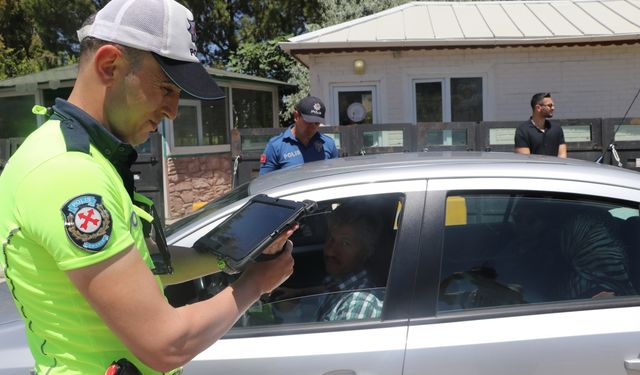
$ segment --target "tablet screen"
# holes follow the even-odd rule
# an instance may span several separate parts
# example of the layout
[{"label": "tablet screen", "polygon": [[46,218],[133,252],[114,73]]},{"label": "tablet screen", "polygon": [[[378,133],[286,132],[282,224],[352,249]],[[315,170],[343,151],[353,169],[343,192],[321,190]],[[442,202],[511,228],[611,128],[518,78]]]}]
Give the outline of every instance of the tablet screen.
[{"label": "tablet screen", "polygon": [[263,203],[254,201],[246,207],[235,213],[228,219],[205,236],[206,240],[206,246],[214,251],[221,252],[233,259],[237,261],[241,260],[253,250],[266,238],[277,229],[297,211],[295,208]]}]

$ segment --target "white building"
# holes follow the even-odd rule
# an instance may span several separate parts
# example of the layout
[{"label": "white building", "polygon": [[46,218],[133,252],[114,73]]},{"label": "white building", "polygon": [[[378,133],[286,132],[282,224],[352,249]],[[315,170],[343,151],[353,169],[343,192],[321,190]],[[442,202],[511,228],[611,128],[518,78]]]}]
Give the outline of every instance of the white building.
[{"label": "white building", "polygon": [[[372,15],[298,36],[280,44],[282,48],[309,68],[312,94],[322,98],[327,104],[327,124],[333,125],[353,123],[347,110],[353,102],[362,103],[366,110],[365,118],[357,123],[396,123],[525,120],[530,114],[530,98],[536,92],[550,92],[557,103],[555,117],[561,119],[622,117],[640,86],[640,0],[545,0],[541,1],[433,2],[413,2]],[[640,102],[630,111],[630,116],[640,116]],[[357,104],[350,109],[351,117],[359,121]]]}]

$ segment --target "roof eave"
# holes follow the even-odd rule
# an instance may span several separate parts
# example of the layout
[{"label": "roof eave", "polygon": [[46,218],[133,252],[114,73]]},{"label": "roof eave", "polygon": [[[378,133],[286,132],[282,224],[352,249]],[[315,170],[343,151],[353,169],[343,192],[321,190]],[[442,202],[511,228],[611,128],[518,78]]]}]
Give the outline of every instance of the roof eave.
[{"label": "roof eave", "polygon": [[536,47],[571,46],[610,45],[631,44],[640,43],[640,34],[623,34],[619,35],[570,37],[542,38],[517,38],[487,39],[483,38],[471,39],[423,40],[405,40],[399,41],[395,40],[368,42],[363,41],[345,42],[324,42],[302,43],[283,42],[279,45],[284,51],[309,68],[309,55],[328,53],[334,53],[378,51],[415,50],[444,49],[470,49]]},{"label": "roof eave", "polygon": [[477,47],[516,46],[520,45],[525,46],[567,44],[578,44],[599,43],[618,42],[623,41],[640,42],[640,33],[633,34],[599,35],[572,37],[555,37],[551,38],[547,37],[533,38],[476,38],[442,39],[387,40],[367,41],[327,42],[283,42],[278,45],[286,52],[292,54],[301,50],[322,52],[324,50],[333,50],[342,49],[349,50],[359,48],[361,49],[428,48],[433,47]]},{"label": "roof eave", "polygon": [[[56,82],[57,86],[75,82],[77,75],[77,64],[70,65],[51,69],[44,71],[29,74],[0,81],[0,90],[7,91],[18,88],[18,86],[27,86],[35,88],[42,88],[48,85],[52,82]],[[208,73],[213,76],[215,80],[232,81],[241,81],[272,86],[287,87],[293,87],[294,85],[283,81],[244,74],[243,73],[229,72],[224,70],[207,67],[205,67]]]}]

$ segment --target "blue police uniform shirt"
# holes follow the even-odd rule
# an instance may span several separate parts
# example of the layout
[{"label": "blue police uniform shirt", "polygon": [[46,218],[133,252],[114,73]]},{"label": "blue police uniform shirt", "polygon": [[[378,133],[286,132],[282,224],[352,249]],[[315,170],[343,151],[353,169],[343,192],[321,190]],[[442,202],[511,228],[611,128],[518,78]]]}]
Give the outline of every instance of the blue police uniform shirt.
[{"label": "blue police uniform shirt", "polygon": [[261,175],[275,170],[287,168],[309,162],[335,158],[338,158],[338,152],[333,139],[319,132],[314,135],[306,146],[293,135],[291,126],[284,132],[270,139],[261,158],[261,167],[259,173]]}]

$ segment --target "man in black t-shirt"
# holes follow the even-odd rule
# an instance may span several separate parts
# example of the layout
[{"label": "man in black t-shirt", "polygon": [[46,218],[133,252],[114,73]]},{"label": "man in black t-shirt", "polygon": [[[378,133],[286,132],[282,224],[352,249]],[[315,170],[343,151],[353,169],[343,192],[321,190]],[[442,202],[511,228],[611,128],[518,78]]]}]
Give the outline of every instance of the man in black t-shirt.
[{"label": "man in black t-shirt", "polygon": [[519,125],[516,131],[514,139],[515,143],[515,152],[525,154],[540,154],[567,158],[567,149],[562,128],[558,125],[552,123],[547,119],[552,118],[555,106],[549,93],[538,93],[531,98],[532,115],[529,120]]}]

